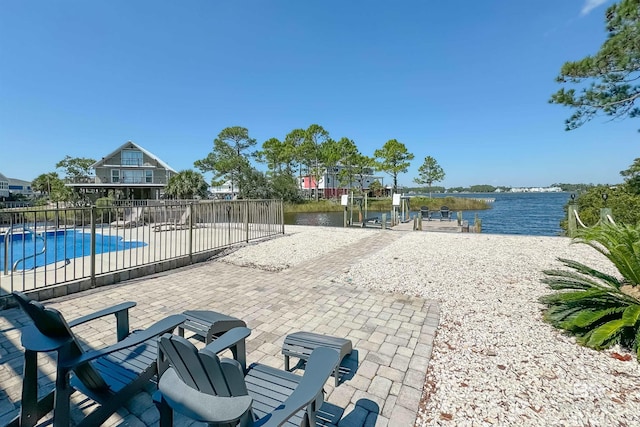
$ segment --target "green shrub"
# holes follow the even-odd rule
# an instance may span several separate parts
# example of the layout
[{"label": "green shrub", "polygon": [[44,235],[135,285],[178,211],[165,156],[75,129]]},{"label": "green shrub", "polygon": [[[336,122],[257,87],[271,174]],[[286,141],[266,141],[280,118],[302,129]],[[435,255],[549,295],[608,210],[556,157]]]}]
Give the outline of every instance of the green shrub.
[{"label": "green shrub", "polygon": [[554,269],[544,271],[545,278],[541,280],[556,292],[541,298],[541,303],[548,305],[544,312],[544,319],[556,327],[575,335],[578,343],[594,349],[602,349],[618,344],[635,351],[640,361],[640,227],[635,226],[604,224],[582,231],[575,242],[589,245],[609,259],[619,272],[620,278],[602,272],[578,262],[566,259],[559,259],[569,270]]},{"label": "green shrub", "polygon": [[[575,201],[579,216],[585,225],[589,226],[593,226],[597,224],[600,218],[600,209],[606,206],[611,209],[614,220],[618,223],[633,225],[640,223],[640,195],[636,194],[636,190],[628,184],[621,184],[615,187],[611,187],[604,185],[595,186],[579,196]],[[560,224],[566,230],[566,220]],[[606,205],[603,198],[603,194],[607,195]],[[568,205],[565,205],[565,213],[567,210]]]}]

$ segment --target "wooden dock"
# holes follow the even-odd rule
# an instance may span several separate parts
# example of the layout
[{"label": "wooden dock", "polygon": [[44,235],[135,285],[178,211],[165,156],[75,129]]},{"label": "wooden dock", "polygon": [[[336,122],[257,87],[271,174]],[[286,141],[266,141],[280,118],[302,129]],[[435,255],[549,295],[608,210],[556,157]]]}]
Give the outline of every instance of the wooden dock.
[{"label": "wooden dock", "polygon": [[[422,230],[415,230],[416,231],[458,232],[469,232],[470,228],[467,221],[463,221],[462,225],[459,225],[456,219],[449,221],[448,220],[442,221],[438,219],[430,220],[431,221],[422,220]],[[414,219],[409,221],[397,224],[391,229],[401,231],[414,231]]]}]

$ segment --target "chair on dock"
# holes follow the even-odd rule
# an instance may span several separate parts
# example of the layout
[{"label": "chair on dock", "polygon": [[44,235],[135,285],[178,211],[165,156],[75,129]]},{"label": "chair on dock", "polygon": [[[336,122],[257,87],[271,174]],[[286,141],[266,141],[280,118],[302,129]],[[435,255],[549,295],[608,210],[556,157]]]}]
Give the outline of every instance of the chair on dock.
[{"label": "chair on dock", "polygon": [[[181,315],[172,315],[143,330],[130,333],[128,310],[137,304],[133,302],[126,302],[67,322],[59,311],[43,306],[40,302],[31,300],[23,293],[13,292],[14,298],[33,323],[22,329],[22,344],[25,349],[25,360],[21,412],[8,426],[33,426],[41,418],[53,410],[53,427],[66,426],[71,424],[70,411],[71,395],[78,390],[97,403],[97,407],[76,426],[99,426],[136,394],[146,389],[157,372],[157,337],[178,327],[186,319]],[[86,351],[72,331],[73,327],[112,314],[116,316],[117,343],[100,349]],[[38,352],[57,352],[57,367],[55,389],[38,400],[38,385],[37,358]]]},{"label": "chair on dock", "polygon": [[199,351],[191,342],[179,336],[167,334],[160,339],[158,357],[162,372],[159,381],[159,397],[160,427],[173,426],[173,410],[211,426],[236,426],[247,427],[256,425],[274,427],[284,425],[315,426],[316,414],[323,402],[323,386],[338,363],[338,354],[336,350],[321,346],[311,353],[303,376],[260,364],[252,364],[245,373],[240,363],[232,359],[219,359],[217,354],[244,341],[250,333],[249,328],[239,327],[230,330]]},{"label": "chair on dock", "polygon": [[442,221],[446,220],[450,221],[452,219],[451,214],[451,212],[447,206],[441,206],[440,211],[441,216],[440,219]]},{"label": "chair on dock", "polygon": [[431,219],[429,208],[426,206],[421,206],[420,208],[420,212],[423,220],[427,220],[430,221]]}]

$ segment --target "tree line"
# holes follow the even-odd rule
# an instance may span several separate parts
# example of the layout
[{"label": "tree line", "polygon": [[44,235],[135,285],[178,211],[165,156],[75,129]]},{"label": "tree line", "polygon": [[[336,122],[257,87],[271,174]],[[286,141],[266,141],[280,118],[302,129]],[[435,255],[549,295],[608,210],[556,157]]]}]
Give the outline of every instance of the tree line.
[{"label": "tree line", "polygon": [[[300,182],[306,176],[314,190],[315,200],[319,198],[319,182],[328,170],[328,177],[338,184],[331,187],[347,188],[359,195],[366,190],[380,195],[383,191],[382,184],[377,180],[367,185],[366,178],[372,175],[374,170],[381,170],[392,177],[392,192],[398,192],[398,174],[406,173],[415,155],[409,152],[404,144],[395,139],[388,140],[370,156],[363,154],[352,139],[345,137],[336,140],[331,138],[329,132],[316,123],[305,129],[295,129],[286,134],[283,139],[269,138],[256,151],[257,141],[249,135],[249,129],[239,126],[226,127],[214,139],[211,152],[204,158],[194,161],[194,168],[181,171],[170,178],[165,189],[166,194],[178,198],[206,197],[208,185],[202,174],[210,172],[214,175],[210,183],[214,188],[229,181],[232,192],[242,198],[280,198],[286,201],[295,202],[301,201]],[[55,172],[49,172],[38,176],[33,182],[33,189],[47,195],[51,200],[70,201],[80,196],[64,185],[64,180]],[[88,158],[73,158],[68,155],[55,166],[65,172],[65,179],[76,181],[89,176],[91,166],[96,160]],[[445,177],[444,171],[433,157],[427,156],[419,169],[415,183],[431,186]],[[266,164],[267,172],[258,171],[257,164]]]},{"label": "tree line", "polygon": [[[281,198],[287,201],[298,201],[300,197],[299,184],[304,176],[308,178],[317,202],[319,196],[319,182],[326,174],[341,188],[347,188],[361,194],[366,190],[380,192],[382,184],[376,181],[366,188],[366,179],[376,169],[388,173],[393,179],[392,191],[397,193],[399,173],[406,173],[414,156],[401,141],[390,139],[370,156],[363,154],[352,139],[345,137],[338,139],[331,138],[329,132],[317,123],[305,128],[292,129],[283,139],[270,138],[264,142],[259,150],[251,151],[256,145],[256,140],[250,137],[248,129],[238,126],[224,128],[214,141],[212,151],[203,159],[195,161],[194,166],[202,172],[212,172],[214,176],[211,185],[216,186],[230,181],[231,191],[245,198]],[[427,156],[415,182],[431,184],[444,178],[444,172],[433,157]],[[252,161],[266,165],[267,173],[259,172]]]}]

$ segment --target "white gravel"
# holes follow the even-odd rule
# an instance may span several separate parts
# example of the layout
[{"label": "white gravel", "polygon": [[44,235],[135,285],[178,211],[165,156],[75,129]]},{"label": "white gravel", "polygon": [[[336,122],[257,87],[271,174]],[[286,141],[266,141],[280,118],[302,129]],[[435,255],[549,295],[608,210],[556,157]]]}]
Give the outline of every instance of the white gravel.
[{"label": "white gravel", "polygon": [[[440,300],[442,305],[441,318],[427,375],[425,393],[416,425],[481,426],[640,426],[640,365],[635,360],[621,361],[612,357],[613,351],[624,354],[621,349],[599,352],[579,346],[572,339],[542,321],[538,298],[550,291],[541,281],[543,269],[561,266],[555,258],[563,257],[581,261],[611,274],[616,274],[610,262],[586,245],[570,245],[568,238],[417,232],[408,232],[402,238],[357,263],[337,280],[346,284]],[[288,236],[244,248],[234,253],[234,262],[280,268],[316,257],[368,235],[364,230],[299,228]]]},{"label": "white gravel", "polygon": [[333,227],[299,226],[286,225],[285,235],[269,240],[250,244],[224,256],[220,261],[240,266],[251,267],[272,271],[280,271],[299,264],[354,243],[370,235],[373,230],[366,230],[351,228],[346,229]]}]

